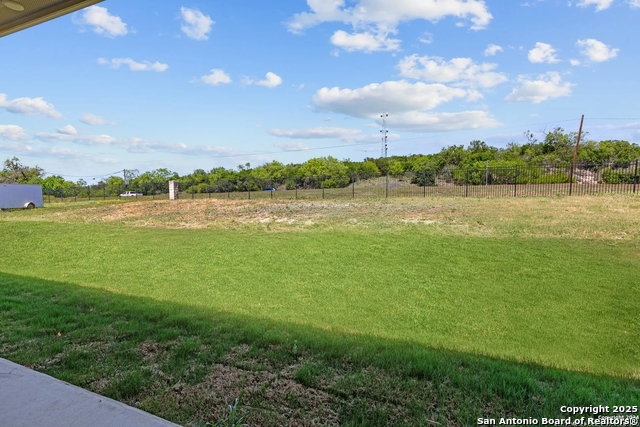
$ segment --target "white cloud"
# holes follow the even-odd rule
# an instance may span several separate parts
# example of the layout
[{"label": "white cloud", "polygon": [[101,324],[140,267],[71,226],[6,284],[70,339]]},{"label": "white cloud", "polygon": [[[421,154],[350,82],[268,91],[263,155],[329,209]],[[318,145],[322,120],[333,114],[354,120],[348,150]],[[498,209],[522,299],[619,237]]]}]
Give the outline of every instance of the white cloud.
[{"label": "white cloud", "polygon": [[484,54],[486,56],[495,56],[498,52],[502,52],[503,50],[504,49],[500,46],[495,44],[489,44],[487,48],[485,49]]},{"label": "white cloud", "polygon": [[361,131],[357,129],[330,127],[315,127],[317,128],[299,129],[270,129],[269,132],[273,135],[279,137],[285,137],[295,139],[333,139],[352,140],[356,135],[360,135]]},{"label": "white cloud", "polygon": [[208,40],[208,35],[211,30],[211,28],[215,22],[208,16],[196,9],[192,9],[184,7],[181,7],[181,16],[184,22],[184,23],[181,27],[182,32],[188,37],[192,39],[201,41]]},{"label": "white cloud", "polygon": [[[451,87],[441,84],[410,83],[401,79],[401,81],[389,81],[379,84],[372,84],[356,89],[322,88],[313,97],[314,104],[318,110],[345,114],[353,117],[373,119],[379,121],[380,112],[385,111],[389,113],[387,122],[390,128],[414,132],[445,131],[465,129],[474,129],[499,126],[499,122],[494,119],[485,111],[468,111],[445,113],[433,113],[425,112],[445,103],[461,97],[471,101],[483,96],[477,91]],[[340,131],[333,130],[338,128],[315,128],[302,131],[280,131],[282,136],[296,137],[330,135],[334,138]],[[341,139],[366,140],[377,140],[379,136],[360,135],[351,130],[351,134],[342,135]]]},{"label": "white cloud", "polygon": [[157,61],[153,63],[149,61],[137,62],[129,58],[114,58],[110,60],[110,61],[104,58],[99,58],[97,62],[102,65],[109,65],[113,68],[118,68],[122,65],[128,65],[131,71],[148,71],[163,72],[168,69],[168,65]]},{"label": "white cloud", "polygon": [[45,101],[42,97],[32,98],[23,97],[11,100],[7,100],[7,95],[3,93],[0,93],[0,109],[4,109],[12,113],[27,115],[43,115],[51,118],[58,119],[63,118],[62,114],[55,110],[54,105]]},{"label": "white cloud", "polygon": [[606,9],[610,7],[614,0],[579,0],[577,4],[577,6],[582,7],[587,7],[591,5],[595,5],[596,7],[596,11],[601,11]]},{"label": "white cloud", "polygon": [[215,85],[226,84],[233,82],[232,81],[229,75],[225,73],[222,69],[212,69],[210,74],[201,77],[197,80],[210,85],[217,86]]},{"label": "white cloud", "polygon": [[[269,133],[275,136],[296,139],[338,139],[344,142],[349,143],[365,141],[379,141],[381,135],[377,132],[374,134],[365,134],[359,129],[331,127],[315,127],[317,128],[297,129],[270,129]],[[389,134],[388,137],[392,139],[396,139],[400,136],[396,134]],[[378,126],[373,124],[374,127]]]},{"label": "white cloud", "polygon": [[75,135],[78,133],[76,129],[71,125],[67,125],[63,127],[59,129],[58,128],[58,133],[69,135]]},{"label": "white cloud", "polygon": [[576,59],[570,59],[570,64],[573,66],[577,66],[581,65],[581,61]]},{"label": "white cloud", "polygon": [[257,85],[264,86],[269,88],[273,88],[279,86],[282,82],[282,78],[276,74],[272,72],[267,72],[265,78],[266,79],[264,79],[254,83]]},{"label": "white cloud", "polygon": [[25,140],[28,139],[28,135],[25,132],[20,126],[14,125],[0,125],[0,139],[15,141]]},{"label": "white cloud", "polygon": [[246,85],[251,85],[253,84],[267,87],[272,88],[279,86],[282,82],[282,78],[276,74],[272,72],[267,72],[265,78],[265,79],[257,81],[247,77],[244,78],[242,83]]},{"label": "white cloud", "polygon": [[365,32],[349,34],[341,30],[337,30],[330,39],[334,45],[343,49],[349,52],[358,51],[369,53],[376,51],[396,51],[400,49],[400,39],[393,39],[388,37],[389,33],[381,32],[374,34],[369,31]]},{"label": "white cloud", "polygon": [[443,103],[451,101],[457,98],[463,98],[469,95],[469,91],[459,88],[455,88],[440,84],[410,83],[401,79],[401,81],[389,81],[379,84],[375,83],[356,89],[341,89],[337,87],[330,88],[325,87],[316,92],[312,100],[318,110],[340,113],[355,117],[368,118],[376,118],[383,110],[392,113],[398,113],[416,110],[427,110],[432,109]]},{"label": "white cloud", "polygon": [[310,149],[310,147],[309,147],[304,144],[300,142],[296,142],[292,143],[278,143],[274,144],[274,146],[283,150],[284,151],[305,151]]},{"label": "white cloud", "polygon": [[549,44],[545,43],[537,42],[534,49],[530,50],[528,54],[528,58],[531,63],[555,63],[559,61],[555,55],[557,51]]},{"label": "white cloud", "polygon": [[425,32],[423,36],[419,38],[419,41],[425,44],[431,44],[433,41],[433,34],[429,33],[430,32]]},{"label": "white cloud", "polygon": [[513,89],[512,93],[505,98],[505,101],[510,103],[517,102],[530,102],[536,104],[551,99],[568,96],[571,94],[571,89],[574,85],[568,82],[563,82],[559,73],[555,72],[547,72],[546,74],[538,76],[537,80],[530,80],[525,76],[520,76],[519,80],[522,84],[521,86]]},{"label": "white cloud", "polygon": [[136,137],[126,138],[117,138],[106,134],[94,135],[72,135],[60,133],[47,133],[46,132],[36,134],[36,138],[45,142],[57,142],[55,141],[69,142],[80,145],[109,147],[121,149],[131,153],[142,153],[163,152],[175,154],[190,155],[198,156],[201,155],[229,155],[242,154],[240,151],[229,148],[210,146],[189,146],[183,143],[174,143],[159,141],[151,141]]},{"label": "white cloud", "polygon": [[[330,39],[333,44],[348,51],[394,51],[400,49],[400,40],[389,38],[389,34],[396,34],[399,23],[422,19],[434,23],[446,17],[453,17],[470,21],[472,30],[484,29],[492,19],[484,0],[401,0],[394,2],[383,0],[355,0],[352,7],[345,7],[345,0],[307,0],[310,11],[295,14],[287,23],[288,31],[298,34],[311,27],[328,22],[340,22],[351,26],[355,32],[350,34],[341,30],[336,31]],[[456,25],[465,26],[464,22],[459,21]]]},{"label": "white cloud", "polygon": [[106,8],[94,5],[87,8],[83,11],[81,19],[74,21],[78,24],[92,25],[94,33],[109,37],[123,36],[128,33],[127,26],[118,16],[111,15]]},{"label": "white cloud", "polygon": [[503,124],[493,118],[486,111],[466,111],[450,113],[430,113],[415,111],[390,116],[387,120],[388,126],[393,129],[402,130],[413,132],[436,132],[451,131],[469,129],[477,129],[497,127]]},{"label": "white cloud", "polygon": [[595,62],[603,62],[616,57],[620,49],[612,49],[611,46],[607,45],[602,42],[595,39],[586,39],[577,41],[576,45],[581,48],[581,53],[592,61]]},{"label": "white cloud", "polygon": [[287,25],[290,32],[299,33],[307,29],[325,22],[340,22],[352,25],[355,28],[364,28],[373,25],[380,29],[390,30],[395,28],[399,23],[419,19],[436,22],[446,17],[455,17],[461,19],[469,19],[472,24],[472,29],[481,29],[486,27],[492,19],[484,0],[423,0],[419,1],[407,0],[402,0],[391,2],[384,0],[357,0],[351,8],[345,7],[345,0],[306,0],[311,11],[295,14]]},{"label": "white cloud", "polygon": [[628,0],[628,4],[633,8],[640,8],[640,0]]},{"label": "white cloud", "polygon": [[114,122],[110,122],[103,118],[103,117],[93,114],[89,113],[86,113],[81,116],[80,121],[88,125],[115,125],[115,123]]},{"label": "white cloud", "polygon": [[420,80],[442,83],[456,82],[458,86],[477,86],[485,88],[493,87],[508,80],[503,73],[498,73],[493,71],[498,65],[488,63],[476,64],[471,58],[456,58],[446,61],[439,57],[419,56],[415,54],[406,57],[401,60],[398,65],[401,76]]}]

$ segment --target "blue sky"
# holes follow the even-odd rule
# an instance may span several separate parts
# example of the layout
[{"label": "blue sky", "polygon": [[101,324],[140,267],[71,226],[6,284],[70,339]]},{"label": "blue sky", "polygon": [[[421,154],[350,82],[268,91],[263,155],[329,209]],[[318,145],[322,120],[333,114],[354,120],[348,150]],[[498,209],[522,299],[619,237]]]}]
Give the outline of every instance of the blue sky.
[{"label": "blue sky", "polygon": [[17,156],[25,163],[42,167],[48,173],[77,177],[99,177],[123,169],[151,170],[162,166],[185,175],[197,168],[234,167],[249,162],[253,167],[274,159],[286,163],[327,155],[355,160],[380,156],[380,113],[388,113],[389,154],[433,153],[445,146],[481,139],[500,147],[511,141],[523,142],[523,131],[546,131],[558,126],[577,132],[580,115],[585,114],[585,129],[593,139],[623,139],[640,143],[640,48],[640,0],[396,0],[220,1],[164,2],[107,0],[94,6],[0,39],[2,59],[0,86],[0,158]]}]

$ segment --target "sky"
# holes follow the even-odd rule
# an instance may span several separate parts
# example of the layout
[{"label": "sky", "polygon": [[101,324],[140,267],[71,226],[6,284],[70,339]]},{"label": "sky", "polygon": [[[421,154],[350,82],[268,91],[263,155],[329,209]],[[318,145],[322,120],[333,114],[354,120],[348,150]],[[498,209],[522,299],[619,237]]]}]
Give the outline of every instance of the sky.
[{"label": "sky", "polygon": [[357,161],[381,155],[383,125],[387,126],[388,155],[429,154],[451,144],[465,144],[477,139],[502,148],[510,142],[525,143],[524,132],[530,130],[540,136],[557,127],[577,133],[581,115],[585,115],[584,129],[590,139],[623,139],[640,144],[640,0],[283,0],[278,2],[199,0],[187,2],[107,0],[90,7],[0,39],[0,160],[16,156],[24,163],[73,180],[107,176],[123,169],[153,170],[162,167],[185,175],[196,169],[233,168],[249,163],[253,167],[275,160],[285,163],[301,163],[311,158],[329,156]]}]

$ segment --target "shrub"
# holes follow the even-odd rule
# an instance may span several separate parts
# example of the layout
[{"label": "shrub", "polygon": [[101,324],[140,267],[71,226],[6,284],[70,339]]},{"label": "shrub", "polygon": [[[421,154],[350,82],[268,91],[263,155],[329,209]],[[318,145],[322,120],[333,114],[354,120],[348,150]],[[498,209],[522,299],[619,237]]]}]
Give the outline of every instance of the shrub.
[{"label": "shrub", "polygon": [[637,177],[634,176],[634,173],[621,170],[614,170],[610,168],[604,170],[602,174],[602,182],[609,184],[633,184]]}]

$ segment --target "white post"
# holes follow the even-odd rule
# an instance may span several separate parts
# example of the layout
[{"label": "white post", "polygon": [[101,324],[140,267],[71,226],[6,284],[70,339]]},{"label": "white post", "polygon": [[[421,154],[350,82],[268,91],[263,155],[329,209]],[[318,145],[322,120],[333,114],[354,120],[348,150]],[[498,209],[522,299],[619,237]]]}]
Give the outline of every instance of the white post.
[{"label": "white post", "polygon": [[170,200],[174,200],[178,199],[179,195],[179,185],[178,181],[177,181],[171,180],[173,181],[169,181],[169,198]]}]

